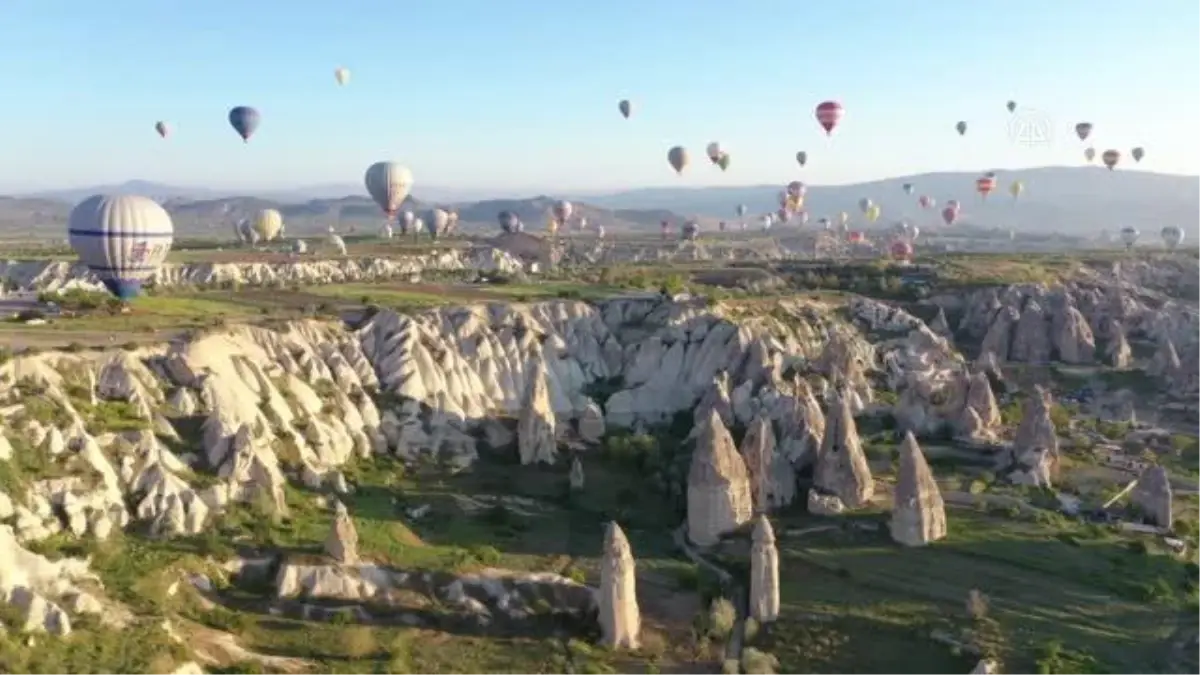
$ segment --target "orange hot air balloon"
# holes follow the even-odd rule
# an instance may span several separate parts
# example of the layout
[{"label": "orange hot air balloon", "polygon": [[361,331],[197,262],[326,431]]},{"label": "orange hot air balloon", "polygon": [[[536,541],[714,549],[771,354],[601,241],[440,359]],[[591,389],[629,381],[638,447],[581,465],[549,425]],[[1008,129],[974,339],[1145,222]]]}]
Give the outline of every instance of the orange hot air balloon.
[{"label": "orange hot air balloon", "polygon": [[976,190],[981,194],[982,198],[986,199],[990,192],[994,190],[996,186],[996,179],[992,176],[983,176],[976,180]]}]

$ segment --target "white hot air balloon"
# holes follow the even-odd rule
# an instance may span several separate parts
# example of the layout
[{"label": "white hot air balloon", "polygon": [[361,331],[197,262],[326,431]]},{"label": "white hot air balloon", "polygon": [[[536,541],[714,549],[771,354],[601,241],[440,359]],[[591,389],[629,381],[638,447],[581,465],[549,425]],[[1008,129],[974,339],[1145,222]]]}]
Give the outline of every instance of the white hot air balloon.
[{"label": "white hot air balloon", "polygon": [[425,221],[420,218],[414,218],[411,228],[414,235],[418,235],[425,230]]},{"label": "white hot air balloon", "polygon": [[303,240],[297,239],[292,242],[292,252],[297,255],[301,255],[307,253],[307,243]]},{"label": "white hot air balloon", "polygon": [[410,192],[413,182],[413,176],[410,170],[393,161],[382,161],[372,164],[367,170],[364,177],[365,187],[372,198],[390,219],[395,214]]},{"label": "white hot air balloon", "polygon": [[406,235],[413,226],[415,219],[415,215],[411,210],[406,210],[399,215],[398,220],[401,230],[401,235]]},{"label": "white hot air balloon", "polygon": [[340,255],[346,255],[347,251],[346,245],[342,237],[332,233],[328,238],[330,246],[334,248],[338,253]]},{"label": "white hot air balloon", "polygon": [[441,234],[445,233],[447,227],[450,221],[449,213],[445,210],[440,208],[435,208],[430,211],[428,222],[431,236],[435,238]]},{"label": "white hot air balloon", "polygon": [[1184,231],[1180,228],[1176,226],[1167,226],[1161,229],[1161,236],[1167,249],[1172,252],[1176,249],[1183,240],[1185,236]]},{"label": "white hot air balloon", "polygon": [[394,232],[392,227],[390,223],[383,226],[380,231],[380,236],[381,238],[389,240],[393,238]]},{"label": "white hot air balloon", "polygon": [[1130,227],[1121,228],[1120,234],[1120,238],[1127,250],[1131,249],[1134,245],[1139,237],[1140,233],[1136,228]]},{"label": "white hot air balloon", "polygon": [[344,85],[347,84],[350,78],[350,71],[344,67],[340,67],[335,69],[334,73],[336,82],[340,85]]},{"label": "white hot air balloon", "polygon": [[159,204],[145,197],[126,195],[117,196],[95,195],[82,201],[71,211],[68,222],[68,240],[82,262],[90,268],[112,294],[123,301],[130,300],[138,295],[145,280],[152,276],[169,253],[173,240],[173,225],[169,214]]},{"label": "white hot air balloon", "polygon": [[279,236],[283,226],[282,216],[278,210],[274,209],[262,209],[255,216],[252,222],[252,226],[253,230],[258,236],[259,241],[268,242]]}]

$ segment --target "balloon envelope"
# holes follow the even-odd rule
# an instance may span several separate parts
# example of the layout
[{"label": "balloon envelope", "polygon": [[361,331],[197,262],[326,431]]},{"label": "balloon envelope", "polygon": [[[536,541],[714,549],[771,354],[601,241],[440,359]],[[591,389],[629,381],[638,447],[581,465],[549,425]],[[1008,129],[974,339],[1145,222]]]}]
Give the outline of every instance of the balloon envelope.
[{"label": "balloon envelope", "polygon": [[619,111],[624,118],[627,119],[631,116],[631,102],[628,100],[621,100],[618,105]]},{"label": "balloon envelope", "polygon": [[897,260],[908,260],[912,255],[913,251],[912,247],[907,241],[901,240],[896,240],[891,244],[890,249],[891,256]]},{"label": "balloon envelope", "polygon": [[1181,228],[1174,226],[1166,226],[1161,231],[1161,235],[1168,250],[1174,251],[1183,240],[1185,235]]},{"label": "balloon envelope", "polygon": [[961,135],[965,135],[967,128],[967,123],[964,121],[959,121],[955,127],[957,131]]},{"label": "balloon envelope", "polygon": [[413,184],[413,176],[410,170],[393,161],[383,161],[372,164],[366,171],[364,177],[364,184],[369,194],[387,216],[392,217],[407,197]]},{"label": "balloon envelope", "polygon": [[95,195],[82,201],[71,211],[68,222],[69,243],[81,259],[114,296],[126,301],[137,296],[144,281],[152,276],[166,257],[173,242],[173,225],[169,214],[156,202],[146,197],[127,195],[113,196]]},{"label": "balloon envelope", "polygon": [[252,223],[252,229],[257,234],[260,241],[271,241],[279,234],[282,229],[283,223],[281,214],[278,210],[272,209],[263,209],[257,213]]},{"label": "balloon envelope", "polygon": [[816,106],[815,115],[818,122],[828,135],[831,135],[835,127],[839,124],[844,112],[843,106],[838,101],[825,101]]},{"label": "balloon envelope", "polygon": [[1102,162],[1109,170],[1113,170],[1120,160],[1121,154],[1119,151],[1110,149],[1105,151],[1102,155]]},{"label": "balloon envelope", "polygon": [[1010,113],[1015,112],[1017,105],[1016,101],[1009,100],[1006,105],[1006,108]]},{"label": "balloon envelope", "polygon": [[155,125],[155,130],[161,137],[166,138],[169,133],[169,128],[167,124],[163,121],[158,121]]},{"label": "balloon envelope", "polygon": [[1091,162],[1095,159],[1096,151],[1094,147],[1087,147],[1084,152],[1085,159],[1089,162]]},{"label": "balloon envelope", "polygon": [[334,72],[336,82],[340,85],[345,85],[349,81],[350,75],[350,71],[343,67],[338,67]]},{"label": "balloon envelope", "polygon": [[674,146],[668,151],[667,158],[670,165],[680,175],[688,163],[688,157],[686,149],[681,146]]},{"label": "balloon envelope", "polygon": [[1081,141],[1085,141],[1091,133],[1093,126],[1091,122],[1080,122],[1075,125],[1075,132]]},{"label": "balloon envelope", "polygon": [[244,141],[248,142],[249,138],[254,134],[259,125],[261,117],[259,112],[254,108],[246,106],[239,106],[233,108],[229,111],[228,118],[230,124]]},{"label": "balloon envelope", "polygon": [[952,225],[957,218],[958,210],[950,206],[946,206],[942,211],[942,215],[944,222],[948,225]]},{"label": "balloon envelope", "polygon": [[804,167],[806,165],[808,157],[806,151],[798,151],[796,154],[796,159],[800,167]]},{"label": "balloon envelope", "polygon": [[1136,147],[1132,149],[1131,154],[1135,162],[1140,162],[1144,156],[1145,152],[1143,147]]}]

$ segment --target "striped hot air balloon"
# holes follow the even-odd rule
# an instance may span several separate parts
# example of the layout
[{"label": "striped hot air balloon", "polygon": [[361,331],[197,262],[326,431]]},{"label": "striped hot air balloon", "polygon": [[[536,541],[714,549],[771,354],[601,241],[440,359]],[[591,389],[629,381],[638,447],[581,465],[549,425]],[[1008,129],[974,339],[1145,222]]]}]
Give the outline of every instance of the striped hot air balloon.
[{"label": "striped hot air balloon", "polygon": [[139,294],[143,283],[154,274],[171,249],[173,241],[173,225],[169,214],[156,202],[146,197],[127,195],[94,195],[80,202],[70,213],[68,224],[69,241],[82,263],[90,269],[113,295],[126,302]]}]

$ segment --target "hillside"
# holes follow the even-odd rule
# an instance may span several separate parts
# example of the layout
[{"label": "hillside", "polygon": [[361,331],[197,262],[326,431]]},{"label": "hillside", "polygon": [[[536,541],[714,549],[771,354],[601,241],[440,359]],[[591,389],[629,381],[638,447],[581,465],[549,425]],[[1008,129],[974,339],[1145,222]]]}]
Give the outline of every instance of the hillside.
[{"label": "hillside", "polygon": [[[964,205],[958,222],[963,226],[1086,235],[1133,226],[1152,234],[1168,223],[1189,227],[1200,208],[1200,185],[1195,177],[1135,171],[1110,172],[1096,167],[1043,167],[1015,172],[997,171],[998,191],[985,202],[973,190],[978,173],[938,173],[899,177],[850,185],[809,187],[806,206],[813,219],[846,211],[857,217],[859,199],[869,197],[882,207],[884,222],[904,217],[926,226],[940,223],[939,210],[921,211],[916,204],[917,195],[930,195],[940,204],[956,198]],[[269,195],[231,196],[137,181],[117,186],[101,186],[31,197],[0,197],[0,233],[10,236],[53,232],[64,225],[74,198],[101,191],[134,192],[160,199],[172,213],[181,235],[194,236],[227,232],[232,223],[268,206],[281,210],[291,232],[299,234],[323,232],[330,224],[341,230],[378,227],[382,220],[375,205],[364,195],[292,199]],[[649,188],[571,198],[579,215],[612,231],[655,229],[662,220],[678,222],[688,215],[706,220],[733,219],[737,204],[746,204],[752,216],[775,209],[780,184],[736,187]],[[530,198],[459,201],[448,196],[453,192],[433,187],[428,193],[421,190],[405,206],[419,212],[440,204],[457,208],[464,231],[485,231],[495,227],[496,215],[503,210],[515,211],[530,228],[541,229],[549,205],[560,195],[542,195]],[[1013,180],[1023,180],[1026,190],[1016,204],[1006,191]],[[908,182],[915,186],[914,195],[906,195],[901,187]]]}]

